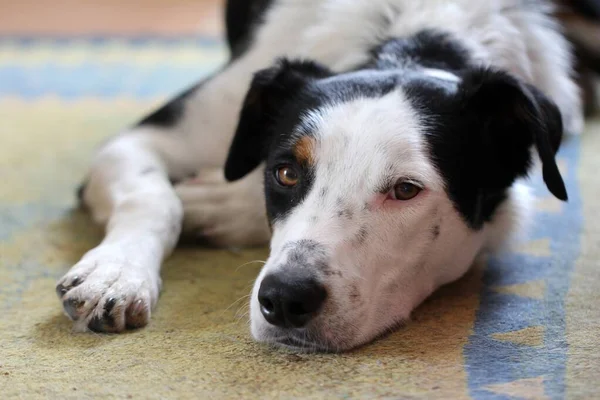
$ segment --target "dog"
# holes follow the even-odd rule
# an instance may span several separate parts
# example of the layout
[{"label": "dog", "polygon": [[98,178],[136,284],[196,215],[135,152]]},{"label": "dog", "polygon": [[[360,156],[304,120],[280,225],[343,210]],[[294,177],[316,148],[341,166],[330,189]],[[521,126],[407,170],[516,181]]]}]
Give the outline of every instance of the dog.
[{"label": "dog", "polygon": [[540,163],[546,188],[558,199],[567,201],[567,191],[554,158],[565,133],[579,134],[583,126],[582,100],[573,75],[573,57],[548,1],[504,0],[229,0],[226,7],[227,37],[231,57],[225,66],[104,144],[96,153],[80,193],[82,203],[107,232],[101,243],[83,256],[57,284],[57,293],[76,330],[114,333],[147,325],[160,293],[160,264],[172,251],[181,236],[198,238],[218,246],[252,246],[270,243],[270,255],[255,282],[250,301],[250,329],[257,341],[304,351],[343,351],[365,344],[406,321],[414,308],[439,287],[460,278],[481,254],[503,248],[532,214],[532,198],[524,179]]}]

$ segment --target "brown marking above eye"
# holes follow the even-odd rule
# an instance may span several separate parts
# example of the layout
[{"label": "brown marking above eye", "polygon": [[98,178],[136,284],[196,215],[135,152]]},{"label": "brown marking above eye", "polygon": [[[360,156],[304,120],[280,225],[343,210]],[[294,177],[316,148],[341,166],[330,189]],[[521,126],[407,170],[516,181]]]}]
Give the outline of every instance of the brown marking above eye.
[{"label": "brown marking above eye", "polygon": [[316,141],[313,137],[307,136],[302,136],[294,145],[293,149],[293,153],[297,160],[299,164],[306,165],[315,165],[315,155]]}]

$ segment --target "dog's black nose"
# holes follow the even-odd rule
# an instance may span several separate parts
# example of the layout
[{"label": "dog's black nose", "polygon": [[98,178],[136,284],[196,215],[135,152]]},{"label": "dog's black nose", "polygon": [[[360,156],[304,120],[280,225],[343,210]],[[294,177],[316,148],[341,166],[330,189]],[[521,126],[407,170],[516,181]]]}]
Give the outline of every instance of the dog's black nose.
[{"label": "dog's black nose", "polygon": [[261,312],[265,318],[270,324],[282,327],[293,327],[297,328],[306,325],[319,311],[327,296],[325,288],[313,278],[307,277],[290,276],[289,274],[281,273],[268,275],[263,280],[259,289],[258,296]]}]

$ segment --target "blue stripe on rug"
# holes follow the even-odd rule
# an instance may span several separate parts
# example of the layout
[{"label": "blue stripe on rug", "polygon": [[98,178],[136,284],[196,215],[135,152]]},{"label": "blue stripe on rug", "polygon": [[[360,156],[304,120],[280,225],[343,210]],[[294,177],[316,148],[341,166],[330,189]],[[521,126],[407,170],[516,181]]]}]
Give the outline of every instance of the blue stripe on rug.
[{"label": "blue stripe on rug", "polygon": [[105,36],[90,35],[70,36],[50,35],[41,37],[34,35],[0,35],[0,46],[9,43],[25,48],[37,46],[40,43],[49,44],[57,46],[70,46],[74,44],[84,42],[88,45],[103,46],[116,42],[123,43],[129,46],[136,47],[161,46],[169,46],[185,44],[196,44],[201,47],[214,46],[223,46],[222,38],[209,36],[198,36],[194,35],[184,36],[180,35],[172,37],[163,36],[141,35],[135,36],[125,35],[121,36],[117,35]]},{"label": "blue stripe on rug", "polygon": [[171,65],[166,61],[161,64],[144,67],[132,65],[100,65],[85,62],[74,66],[60,66],[50,63],[39,66],[6,65],[0,66],[0,96],[14,96],[30,100],[49,95],[57,96],[69,100],[84,97],[106,98],[126,96],[141,99],[154,98],[161,96],[170,95],[192,84],[215,69],[214,65],[185,66]]},{"label": "blue stripe on rug", "polygon": [[[510,253],[499,255],[489,260],[484,276],[484,287],[481,294],[481,303],[476,318],[474,332],[464,350],[470,392],[474,399],[508,399],[513,398],[502,392],[502,387],[521,380],[540,381],[547,396],[558,399],[564,398],[567,351],[568,344],[565,335],[565,300],[568,292],[571,273],[580,250],[580,236],[583,224],[582,203],[576,174],[579,158],[579,140],[571,137],[560,150],[558,157],[566,162],[566,172],[563,176],[567,185],[570,198],[568,203],[563,205],[561,211],[555,213],[538,211],[530,240],[549,240],[551,256]],[[540,298],[531,298],[509,293],[499,293],[495,288],[541,281],[546,290]],[[532,329],[543,335],[540,345],[521,343],[517,340],[499,340],[491,335],[511,332],[517,338],[519,330]],[[549,196],[540,176],[535,175],[531,180],[536,196]],[[524,331],[523,336],[531,335],[531,331]]]}]

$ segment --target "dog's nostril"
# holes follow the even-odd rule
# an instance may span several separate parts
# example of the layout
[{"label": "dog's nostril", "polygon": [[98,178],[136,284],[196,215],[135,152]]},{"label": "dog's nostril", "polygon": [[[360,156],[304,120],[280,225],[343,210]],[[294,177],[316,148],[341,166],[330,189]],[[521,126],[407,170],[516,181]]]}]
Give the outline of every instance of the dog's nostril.
[{"label": "dog's nostril", "polygon": [[261,297],[260,296],[259,301],[261,305],[261,309],[265,311],[266,312],[270,313],[274,311],[274,306],[272,302],[267,298],[263,297]]}]

